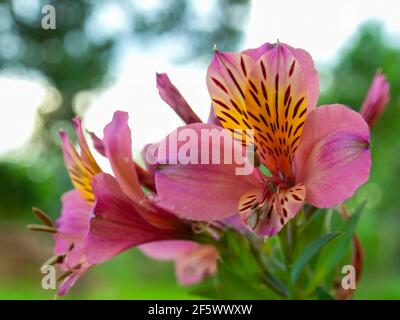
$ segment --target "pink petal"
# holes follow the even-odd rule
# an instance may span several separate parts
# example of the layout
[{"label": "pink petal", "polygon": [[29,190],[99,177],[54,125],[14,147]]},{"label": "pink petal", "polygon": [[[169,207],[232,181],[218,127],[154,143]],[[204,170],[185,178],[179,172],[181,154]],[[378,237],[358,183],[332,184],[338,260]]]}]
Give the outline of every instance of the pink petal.
[{"label": "pink petal", "polygon": [[92,207],[82,198],[77,190],[72,190],[65,193],[62,197],[62,208],[61,215],[56,221],[56,225],[58,230],[62,233],[70,235],[78,239],[83,238],[87,231],[89,223],[89,214]]},{"label": "pink petal", "polygon": [[57,291],[57,295],[59,296],[63,296],[67,294],[72,286],[76,283],[76,282],[89,268],[89,266],[87,267],[82,268],[78,271],[73,273],[62,281]]},{"label": "pink petal", "polygon": [[54,252],[56,255],[61,254],[65,254],[64,262],[58,266],[65,272],[75,268],[72,274],[63,280],[58,289],[57,294],[61,296],[67,294],[68,290],[72,287],[81,275],[86,272],[90,266],[86,260],[86,256],[81,250],[84,238],[88,232],[91,206],[81,197],[78,191],[73,190],[64,194],[62,198],[62,210],[61,215],[56,222],[58,233],[54,235],[55,245]]},{"label": "pink petal", "polygon": [[198,246],[196,242],[185,240],[167,240],[165,241],[158,241],[145,244],[139,247],[142,252],[147,256],[153,259],[165,261],[175,260],[179,258],[187,252],[192,250]]},{"label": "pink petal", "polygon": [[[302,184],[298,184],[292,188],[286,189],[282,189],[275,195],[274,200],[274,208],[271,213],[271,217],[270,220],[266,219],[262,221],[257,229],[257,233],[262,236],[274,236],[285,226],[287,222],[294,218],[302,206],[306,196],[306,187]],[[288,199],[284,204],[283,199]]]},{"label": "pink petal", "polygon": [[[243,166],[237,163],[224,164],[224,148],[236,157],[243,156],[241,146],[234,142],[229,133],[213,125],[198,123],[179,128],[168,136],[161,144],[158,150],[159,169],[156,173],[156,187],[161,204],[179,216],[195,220],[218,220],[233,215],[237,212],[239,199],[244,192],[262,183],[261,179],[257,170],[252,170],[251,175],[237,175],[236,169]],[[218,145],[212,143],[212,138],[206,139],[200,139],[203,130],[210,132],[213,137],[223,136],[219,148],[220,152],[210,152],[214,148],[218,149]],[[184,148],[190,151],[192,162],[184,164],[180,161],[179,156]],[[174,142],[185,133],[193,134],[196,139],[185,140],[178,141],[174,147],[170,141]],[[204,162],[202,155],[209,160],[209,164],[199,164]],[[213,164],[216,160],[221,164]],[[251,167],[247,160],[246,166]]]},{"label": "pink petal", "polygon": [[385,77],[381,72],[377,72],[370,87],[366,97],[362,105],[360,112],[371,128],[374,125],[384,111],[387,104],[389,100],[389,85]]},{"label": "pink petal", "polygon": [[93,181],[93,188],[96,199],[94,210],[95,217],[91,220],[89,232],[85,240],[83,250],[86,255],[89,262],[95,264],[100,263],[131,247],[149,242],[174,238],[175,236],[179,239],[177,232],[170,230],[163,230],[155,227],[143,219],[138,207],[121,189],[117,181],[111,176],[107,174],[98,174]]},{"label": "pink petal", "polygon": [[211,107],[210,110],[208,118],[207,123],[219,126],[223,127],[222,126],[220,120],[216,117],[213,107]]},{"label": "pink petal", "polygon": [[255,62],[264,54],[268,51],[274,48],[274,45],[269,43],[264,43],[264,44],[257,48],[252,49],[248,49],[242,52],[242,54],[244,54],[252,58],[253,61]]},{"label": "pink petal", "polygon": [[106,154],[116,178],[122,189],[132,200],[139,200],[143,198],[144,194],[140,186],[134,163],[132,159],[132,148],[131,131],[128,125],[128,113],[119,111],[116,111],[114,115],[112,122],[107,125],[104,130],[104,137],[103,142]]},{"label": "pink petal", "polygon": [[[155,168],[150,167],[145,161],[145,163],[147,170],[143,168],[138,164],[134,161],[136,173],[140,182],[141,185],[145,187],[151,191],[155,192],[154,169]],[[106,157],[107,157],[106,152],[104,145],[103,140],[98,137],[95,133],[91,132],[90,133],[94,147],[100,154]],[[142,154],[146,154],[146,150],[150,145],[150,144],[145,146],[142,152]],[[145,157],[142,158],[145,159]]]},{"label": "pink petal", "polygon": [[155,172],[157,168],[156,165],[157,159],[153,156],[152,158],[152,155],[158,147],[158,143],[151,143],[145,145],[141,152],[141,157],[145,165],[146,169],[152,173],[154,175]]},{"label": "pink petal", "polygon": [[162,73],[157,75],[157,86],[159,93],[161,97],[177,114],[186,124],[194,123],[203,121],[197,116],[178,90],[171,82],[167,74]]},{"label": "pink petal", "polygon": [[65,164],[72,182],[75,188],[88,203],[92,204],[94,200],[91,183],[93,176],[101,171],[101,170],[93,158],[88,148],[80,126],[80,122],[75,121],[75,125],[77,128],[78,141],[81,148],[81,154],[78,153],[70,141],[67,135],[64,131],[60,131],[59,135],[60,135]]},{"label": "pink petal", "polygon": [[308,112],[309,112],[316,108],[319,95],[319,75],[316,69],[313,61],[311,56],[306,50],[294,48],[288,45],[284,45],[290,50],[295,57],[300,63],[302,69],[304,80],[307,84],[307,108]]},{"label": "pink petal", "polygon": [[135,169],[139,180],[141,185],[147,188],[147,189],[151,191],[156,192],[155,185],[154,172],[150,170],[143,169],[141,166],[136,163],[135,164]]},{"label": "pink petal", "polygon": [[217,261],[219,257],[218,251],[214,247],[210,245],[204,245],[196,244],[192,249],[187,251],[180,257],[176,261],[176,268],[175,268],[178,281],[181,285],[190,285],[198,283],[205,279],[207,277],[212,275],[216,272],[217,268]]},{"label": "pink petal", "polygon": [[260,189],[256,189],[249,192],[243,196],[240,202],[239,213],[244,223],[250,230],[263,237],[268,236],[273,236],[279,232],[285,225],[289,221],[295,216],[301,207],[306,197],[306,189],[304,185],[300,183],[290,188],[280,188],[275,192],[269,191],[269,194],[264,201],[262,195],[266,190]]},{"label": "pink petal", "polygon": [[72,286],[76,283],[78,279],[86,273],[89,269],[93,267],[93,265],[86,262],[84,262],[79,265],[79,269],[76,265],[75,269],[71,269],[68,271],[73,272],[65,278],[59,285],[58,287],[57,294],[58,296],[62,296],[67,294]]},{"label": "pink petal", "polygon": [[[80,249],[84,238],[88,232],[91,206],[80,196],[79,191],[73,190],[64,194],[62,198],[62,207],[61,216],[56,220],[56,225],[58,232],[54,236],[55,243],[54,252],[56,255],[61,254],[67,254],[67,255],[62,266],[61,266],[63,270],[67,270],[71,267],[85,260],[85,257]],[[70,248],[73,243],[74,247],[71,251]]]},{"label": "pink petal", "polygon": [[213,246],[207,245],[202,245],[192,241],[180,241],[171,240],[167,241],[154,242],[139,246],[141,250],[146,255],[154,259],[164,261],[174,261],[177,278],[179,283],[183,285],[189,285],[197,283],[201,281],[206,277],[215,273],[218,256],[218,252]]},{"label": "pink petal", "polygon": [[[249,56],[245,54],[226,52],[222,52],[216,51],[214,57],[207,70],[207,86],[212,101],[212,105],[217,118],[223,121],[224,127],[234,129],[238,128],[246,108],[244,95],[247,76],[249,75],[254,65],[253,59]],[[220,119],[227,111],[229,114],[229,119]],[[230,121],[233,117],[237,121]]]},{"label": "pink petal", "polygon": [[83,161],[88,168],[92,168],[96,173],[101,171],[101,170],[94,158],[85,139],[82,127],[82,121],[79,117],[75,117],[72,121],[75,129],[78,141],[79,146],[81,150],[81,157]]},{"label": "pink petal", "polygon": [[223,223],[232,228],[240,232],[243,232],[247,230],[246,226],[245,226],[240,217],[239,214],[238,214],[231,216],[222,220]]},{"label": "pink petal", "polygon": [[[285,45],[278,45],[262,55],[256,63],[247,78],[245,93],[246,108],[250,122],[254,126],[255,142],[261,163],[267,167],[274,176],[284,176],[284,179],[291,180],[291,165],[294,151],[297,147],[299,138],[303,129],[303,124],[308,111],[307,88],[308,84],[305,80],[303,69],[300,62]],[[224,111],[216,109],[216,114],[224,119]],[[232,115],[231,111],[225,111]]]},{"label": "pink petal", "polygon": [[92,138],[93,145],[97,152],[103,156],[106,157],[106,153],[104,145],[102,139],[99,138],[94,132],[90,132],[91,140]]},{"label": "pink petal", "polygon": [[[314,64],[312,58],[308,52],[302,49],[294,48],[286,44],[279,43],[283,46],[290,50],[291,52],[299,62],[302,68],[303,72],[303,76],[307,84],[308,95],[307,97],[308,105],[307,107],[309,111],[313,110],[316,107],[319,95],[319,76]],[[258,48],[245,50],[243,53],[249,56],[256,62],[261,56],[275,47],[275,44],[266,43]]]},{"label": "pink petal", "polygon": [[302,137],[295,158],[294,166],[296,174],[296,183],[303,182],[307,190],[307,202],[317,207],[331,207],[340,203],[352,196],[356,189],[368,180],[371,164],[371,159],[369,145],[369,127],[360,114],[342,105],[334,104],[320,107],[310,113],[306,120]]}]

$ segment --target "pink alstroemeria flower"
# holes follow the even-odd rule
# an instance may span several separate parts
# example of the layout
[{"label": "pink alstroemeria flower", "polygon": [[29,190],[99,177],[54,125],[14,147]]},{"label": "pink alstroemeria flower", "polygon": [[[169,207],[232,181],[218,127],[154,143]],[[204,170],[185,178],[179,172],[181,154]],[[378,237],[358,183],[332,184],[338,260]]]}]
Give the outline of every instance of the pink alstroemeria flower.
[{"label": "pink alstroemeria flower", "polygon": [[384,111],[387,104],[389,100],[389,85],[385,77],[382,73],[378,71],[375,76],[360,110],[360,112],[371,128],[374,125]]},{"label": "pink alstroemeria flower", "polygon": [[[204,245],[191,241],[165,240],[167,241],[159,241],[140,246],[138,248],[151,257],[158,259],[159,252],[165,253],[163,260],[170,260],[175,261],[177,276],[179,281],[183,284],[192,284],[202,280],[216,270],[216,259],[218,255],[213,247],[209,245]],[[136,162],[135,167],[140,183],[149,189],[155,191],[154,183],[154,167],[145,161],[146,169],[141,168]],[[92,133],[92,137],[94,141],[95,147],[98,152],[107,157],[107,152],[104,143],[104,139],[102,140]],[[121,154],[121,150],[113,150],[116,152],[109,152],[109,157],[115,156],[118,157],[130,154],[131,150]],[[188,266],[190,261],[198,261],[201,259],[202,263],[198,265],[198,269],[183,267]],[[93,248],[88,248],[87,252],[93,252]],[[129,167],[123,170],[129,171],[133,169]],[[127,142],[125,149],[129,146],[131,142]],[[177,217],[172,217],[171,224]],[[187,119],[195,117],[192,111],[192,117],[187,117]],[[163,210],[158,206],[158,212]],[[152,195],[153,200],[157,195]],[[177,99],[180,101],[184,101],[184,99]],[[120,203],[124,200],[118,199]],[[124,115],[127,121],[127,114]],[[164,84],[169,83],[164,80]],[[146,160],[145,155],[142,159]],[[182,224],[179,219],[179,225]],[[148,202],[145,198],[143,201]],[[185,111],[181,108],[182,112]],[[215,259],[211,259],[213,256]]]},{"label": "pink alstroemeria flower", "polygon": [[[298,211],[304,202],[317,207],[332,207],[351,197],[357,188],[368,180],[371,165],[369,145],[369,127],[361,115],[345,106],[337,104],[316,107],[319,91],[319,78],[310,55],[302,49],[295,49],[285,44],[265,45],[239,53],[228,53],[216,52],[207,74],[207,82],[215,114],[222,126],[231,132],[237,143],[243,143],[246,135],[233,133],[238,129],[254,129],[254,142],[257,155],[261,162],[270,172],[272,176],[264,176],[258,169],[248,176],[235,176],[234,164],[179,164],[161,166],[156,174],[156,189],[161,202],[183,217],[196,220],[219,220],[239,213],[247,226],[259,234],[270,236],[275,235]],[[180,128],[165,140],[185,129],[193,129],[201,137],[201,129],[219,128],[209,124],[196,123]],[[199,153],[210,150],[210,141],[201,141]],[[177,152],[180,146],[178,141]]]},{"label": "pink alstroemeria flower", "polygon": [[65,193],[62,199],[63,206],[61,216],[56,222],[57,232],[54,237],[56,242],[55,249],[55,255],[64,257],[59,267],[66,272],[61,276],[62,283],[59,288],[58,295],[66,294],[68,290],[84,272],[94,265],[102,262],[129,248],[145,243],[162,240],[179,239],[190,239],[192,232],[190,225],[163,209],[156,206],[153,202],[146,198],[140,186],[136,171],[136,166],[132,159],[130,130],[127,123],[128,115],[122,112],[116,112],[112,121],[104,130],[104,139],[95,141],[110,161],[115,177],[108,174],[103,173],[94,158],[84,137],[81,122],[78,118],[73,120],[80,148],[80,155],[75,149],[64,132],[60,132],[65,162],[75,190]]}]

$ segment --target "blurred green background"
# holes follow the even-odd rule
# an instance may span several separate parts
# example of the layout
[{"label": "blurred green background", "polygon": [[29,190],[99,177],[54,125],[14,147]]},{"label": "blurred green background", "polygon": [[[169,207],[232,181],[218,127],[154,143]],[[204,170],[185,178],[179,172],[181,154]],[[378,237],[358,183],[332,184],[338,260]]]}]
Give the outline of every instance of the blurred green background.
[{"label": "blurred green background", "polygon": [[[117,79],[116,66],[126,50],[127,43],[143,49],[150,59],[160,59],[148,47],[156,48],[173,43],[178,48],[170,63],[184,68],[194,65],[205,71],[215,42],[221,50],[237,50],[243,48],[252,19],[252,3],[248,0],[215,0],[208,7],[204,17],[194,16],[193,1],[173,0],[149,7],[148,2],[153,3],[158,1],[46,1],[0,1],[0,76],[45,83],[46,96],[35,109],[34,126],[29,138],[22,146],[3,151],[0,155],[0,299],[51,299],[55,292],[41,289],[40,265],[52,252],[52,239],[47,235],[26,231],[25,225],[34,221],[30,212],[32,206],[40,207],[55,219],[60,212],[60,195],[71,188],[63,163],[56,130],[62,126],[71,132],[69,121],[74,114],[85,115],[91,107],[87,100],[77,108],[77,99],[84,92],[92,92],[92,96],[98,95],[99,89],[106,90]],[[365,251],[365,270],[355,298],[362,299],[400,299],[400,198],[398,194],[398,178],[400,174],[400,124],[400,51],[399,44],[387,34],[384,21],[369,21],[362,24],[354,34],[345,41],[335,58],[328,62],[317,63],[321,78],[321,92],[320,103],[343,103],[358,110],[376,70],[380,67],[389,80],[391,97],[387,110],[372,131],[373,168],[370,181],[360,189],[348,204],[352,207],[367,199],[367,207],[357,228]],[[93,269],[72,289],[67,299],[143,299],[196,298],[176,284],[172,264],[152,261],[134,248]],[[126,23],[122,31],[106,32],[108,27],[93,21],[100,16],[112,12],[117,4],[123,10]],[[42,16],[41,9],[44,4],[53,4],[57,13],[57,29],[43,30],[40,23]],[[7,88],[0,87],[0,117],[7,119],[7,102],[2,99]],[[111,24],[119,19],[117,15],[111,15]],[[13,136],[11,132],[6,138],[12,143]],[[111,114],[117,106],[109,105]],[[140,108],[136,107],[134,112],[141,113]],[[274,37],[264,40],[274,42]],[[160,102],[160,108],[168,108]],[[152,130],[150,121],[147,130]],[[203,22],[197,24],[196,17]],[[10,123],[17,129],[18,124]],[[262,43],[251,43],[256,46]]]}]

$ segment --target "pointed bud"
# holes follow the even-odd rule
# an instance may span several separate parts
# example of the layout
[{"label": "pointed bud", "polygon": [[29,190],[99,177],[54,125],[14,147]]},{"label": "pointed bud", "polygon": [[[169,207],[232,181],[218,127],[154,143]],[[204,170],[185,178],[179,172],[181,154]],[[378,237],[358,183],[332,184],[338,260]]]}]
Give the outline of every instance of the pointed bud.
[{"label": "pointed bud", "polygon": [[202,122],[201,120],[195,113],[181,94],[178,90],[172,83],[166,73],[156,74],[157,89],[158,88],[160,96],[177,114],[183,121],[187,124]]},{"label": "pointed bud", "polygon": [[367,122],[370,127],[374,125],[384,111],[387,104],[389,100],[389,85],[385,77],[382,73],[378,71],[375,76],[360,110],[361,114]]}]

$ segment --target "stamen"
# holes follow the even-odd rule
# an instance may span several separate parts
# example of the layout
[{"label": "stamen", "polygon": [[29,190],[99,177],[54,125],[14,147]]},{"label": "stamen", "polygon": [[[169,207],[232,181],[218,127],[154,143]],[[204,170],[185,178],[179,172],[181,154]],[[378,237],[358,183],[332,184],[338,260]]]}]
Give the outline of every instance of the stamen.
[{"label": "stamen", "polygon": [[29,224],[28,226],[27,224],[27,229],[35,231],[39,231],[52,233],[56,233],[59,231],[56,228],[47,226],[33,224]]},{"label": "stamen", "polygon": [[248,219],[248,224],[251,229],[255,229],[259,221],[259,211],[258,209],[254,211],[250,214],[250,215]]},{"label": "stamen", "polygon": [[82,265],[79,263],[77,264],[65,272],[60,275],[57,279],[57,282],[59,282],[63,280],[72,274],[80,269]]},{"label": "stamen", "polygon": [[260,219],[265,219],[267,216],[268,210],[269,212],[269,207],[268,203],[265,203],[261,210]]},{"label": "stamen", "polygon": [[69,247],[68,250],[68,252],[70,252],[74,249],[75,245],[76,244],[72,242]]},{"label": "stamen", "polygon": [[69,270],[68,270],[60,275],[57,279],[57,282],[60,282],[75,272],[71,269]]},{"label": "stamen", "polygon": [[277,189],[275,184],[270,181],[268,181],[267,186],[270,192],[275,193]]},{"label": "stamen", "polygon": [[33,207],[32,210],[33,213],[39,221],[43,222],[46,225],[50,227],[53,227],[53,223],[51,219],[46,213],[41,210],[37,208]]},{"label": "stamen", "polygon": [[82,265],[79,263],[75,265],[71,268],[71,270],[76,271],[80,269]]},{"label": "stamen", "polygon": [[51,257],[44,262],[40,268],[41,271],[43,267],[49,265],[61,264],[63,263],[66,256],[66,254],[60,254]]},{"label": "stamen", "polygon": [[251,206],[251,210],[255,210],[259,205],[259,202],[257,201]]}]

